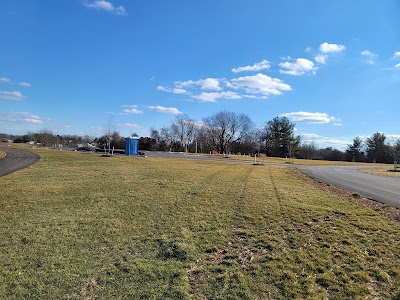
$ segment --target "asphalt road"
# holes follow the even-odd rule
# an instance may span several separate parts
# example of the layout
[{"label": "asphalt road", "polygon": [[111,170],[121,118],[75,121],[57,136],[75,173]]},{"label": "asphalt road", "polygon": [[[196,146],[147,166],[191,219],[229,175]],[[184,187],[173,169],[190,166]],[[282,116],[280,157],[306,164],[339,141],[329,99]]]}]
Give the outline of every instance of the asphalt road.
[{"label": "asphalt road", "polygon": [[394,207],[400,208],[400,178],[378,176],[362,172],[359,169],[371,167],[347,166],[300,166],[299,169],[307,175],[322,182],[327,183],[347,191],[357,193],[370,199],[378,201]]},{"label": "asphalt road", "polygon": [[40,160],[40,156],[34,153],[27,151],[16,149],[4,147],[0,147],[0,149],[6,153],[5,157],[0,159],[0,176],[4,176],[32,165]]}]

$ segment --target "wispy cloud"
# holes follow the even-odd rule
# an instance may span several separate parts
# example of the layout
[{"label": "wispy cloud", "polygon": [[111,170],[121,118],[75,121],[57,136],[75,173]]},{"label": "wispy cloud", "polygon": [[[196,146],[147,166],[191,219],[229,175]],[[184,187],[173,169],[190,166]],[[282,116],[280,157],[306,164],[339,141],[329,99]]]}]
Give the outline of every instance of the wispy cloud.
[{"label": "wispy cloud", "polygon": [[396,51],[394,54],[393,58],[400,58],[400,51]]},{"label": "wispy cloud", "polygon": [[31,87],[31,84],[26,82],[21,82],[17,84],[24,87]]},{"label": "wispy cloud", "polygon": [[320,52],[325,53],[335,53],[344,51],[347,48],[343,45],[337,44],[332,44],[325,42],[320,45]]},{"label": "wispy cloud", "polygon": [[40,117],[36,115],[31,114],[27,112],[14,112],[12,113],[8,113],[0,114],[0,122],[3,123],[20,123],[39,124],[43,124],[43,119]]},{"label": "wispy cloud", "polygon": [[8,78],[2,77],[0,79],[0,83],[9,83],[12,81]]},{"label": "wispy cloud", "polygon": [[143,114],[143,111],[138,110],[137,107],[139,106],[135,105],[126,105],[122,106],[124,107],[123,111],[121,113],[122,115],[135,114]]},{"label": "wispy cloud", "polygon": [[188,92],[187,90],[180,88],[170,88],[162,86],[157,86],[157,88],[155,89],[162,91],[171,93],[176,94],[187,94]]},{"label": "wispy cloud", "polygon": [[397,65],[396,63],[395,68],[400,68],[400,63],[398,64]]},{"label": "wispy cloud", "polygon": [[154,106],[147,106],[147,108],[149,108],[151,110],[162,113],[178,115],[179,114],[183,114],[176,108],[172,107]]},{"label": "wispy cloud", "polygon": [[301,111],[299,112],[294,112],[282,114],[282,116],[284,116],[290,119],[295,122],[304,122],[312,124],[321,124],[328,123],[332,121],[336,121],[340,122],[340,120],[328,115],[329,114],[316,112],[315,113],[309,112],[305,112]]},{"label": "wispy cloud", "polygon": [[234,73],[244,72],[255,71],[255,72],[267,69],[271,68],[270,67],[270,62],[267,60],[262,60],[261,62],[255,63],[255,64],[251,66],[247,66],[235,68],[233,68],[230,70]]},{"label": "wispy cloud", "polygon": [[315,61],[322,64],[326,64],[327,60],[327,55],[321,54],[320,54],[315,57]]},{"label": "wispy cloud", "polygon": [[210,90],[219,91],[223,89],[220,86],[220,80],[216,78],[205,78],[207,79],[203,79],[195,81],[189,80],[190,81],[181,82],[179,81],[174,83],[177,89],[182,89],[194,86],[197,86],[204,90]]},{"label": "wispy cloud", "polygon": [[297,76],[304,75],[308,73],[315,74],[318,68],[314,66],[313,62],[307,59],[303,58],[299,58],[294,61],[295,62],[290,62],[288,61],[280,63],[279,65],[282,69],[281,68],[280,73]]},{"label": "wispy cloud", "polygon": [[242,97],[236,93],[231,91],[225,91],[223,92],[202,92],[201,94],[191,97],[194,99],[198,100],[202,102],[217,102],[215,101],[222,98],[225,99],[241,99]]},{"label": "wispy cloud", "polygon": [[140,126],[136,124],[132,123],[124,123],[119,125],[122,126],[130,128],[140,128]]},{"label": "wispy cloud", "polygon": [[10,100],[21,101],[25,99],[26,97],[21,93],[17,91],[10,92],[8,91],[0,91],[0,99]]},{"label": "wispy cloud", "polygon": [[371,64],[375,64],[375,59],[378,55],[368,50],[363,50],[360,54],[363,56],[367,58],[367,63]]},{"label": "wispy cloud", "polygon": [[347,145],[351,144],[352,142],[352,138],[344,137],[327,137],[321,136],[317,134],[311,133],[301,133],[302,141],[307,142],[311,142],[316,143],[318,147],[322,148],[327,147],[332,147],[337,148],[343,151],[346,149]]},{"label": "wispy cloud", "polygon": [[116,15],[125,16],[127,15],[127,12],[124,6],[117,6],[119,7],[114,6],[111,2],[103,0],[97,0],[92,2],[90,1],[83,1],[83,4],[87,7],[95,9],[102,10],[112,13]]}]

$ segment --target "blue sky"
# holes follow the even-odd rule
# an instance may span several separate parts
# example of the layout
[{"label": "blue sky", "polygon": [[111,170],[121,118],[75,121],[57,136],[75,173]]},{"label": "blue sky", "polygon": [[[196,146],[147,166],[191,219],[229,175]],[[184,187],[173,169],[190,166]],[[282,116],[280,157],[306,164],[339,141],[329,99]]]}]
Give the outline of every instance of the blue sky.
[{"label": "blue sky", "polygon": [[110,114],[121,135],[128,136],[134,132],[147,137],[151,127],[160,128],[171,123],[177,114],[184,113],[197,121],[222,110],[248,114],[258,127],[276,116],[286,116],[296,124],[296,133],[302,135],[303,140],[313,141],[320,147],[331,146],[342,149],[356,136],[367,137],[378,131],[392,138],[400,138],[400,2],[395,0],[375,1],[321,1],[215,0],[211,1],[165,0],[130,1],[126,0],[1,0],[0,5],[0,132],[16,134],[49,130],[56,134],[71,134],[101,136]]}]

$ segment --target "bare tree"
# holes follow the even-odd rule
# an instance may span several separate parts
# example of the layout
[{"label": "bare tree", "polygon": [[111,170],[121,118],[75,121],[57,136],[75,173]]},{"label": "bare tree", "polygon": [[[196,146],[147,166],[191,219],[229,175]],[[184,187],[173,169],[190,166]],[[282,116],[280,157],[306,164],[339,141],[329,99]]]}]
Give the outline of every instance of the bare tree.
[{"label": "bare tree", "polygon": [[188,152],[188,147],[193,141],[195,135],[196,123],[185,114],[184,115],[180,115],[176,117],[175,121],[171,124],[171,129],[174,134],[178,139],[180,143],[184,148],[184,152]]},{"label": "bare tree", "polygon": [[232,144],[241,142],[245,137],[249,135],[252,130],[254,126],[249,116],[242,114],[238,114],[231,112],[225,111],[221,111],[210,117],[204,119],[205,128],[207,133],[214,147],[222,154],[227,153],[230,149]]},{"label": "bare tree", "polygon": [[389,141],[388,147],[389,153],[392,158],[393,156],[394,164],[394,170],[397,171],[398,166],[398,162],[400,155],[400,139],[398,139],[390,142]]},{"label": "bare tree", "polygon": [[300,145],[298,150],[297,152],[297,156],[298,158],[307,159],[315,159],[316,155],[318,151],[317,147],[314,141],[310,141],[308,142],[304,142]]},{"label": "bare tree", "polygon": [[110,114],[103,129],[103,134],[104,134],[106,138],[107,144],[108,153],[112,152],[111,151],[111,142],[113,138],[113,135],[116,131],[116,126],[114,122],[113,118]]},{"label": "bare tree", "polygon": [[169,148],[170,152],[172,152],[174,145],[175,137],[174,139],[174,134],[169,127],[162,127],[160,131],[160,139],[164,141],[167,148]]}]

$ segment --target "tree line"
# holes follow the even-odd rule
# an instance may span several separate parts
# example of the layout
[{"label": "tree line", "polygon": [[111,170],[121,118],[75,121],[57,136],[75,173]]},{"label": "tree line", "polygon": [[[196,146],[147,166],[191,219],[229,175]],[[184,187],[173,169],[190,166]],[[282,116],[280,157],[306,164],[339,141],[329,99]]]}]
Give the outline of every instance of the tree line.
[{"label": "tree line", "polygon": [[148,150],[197,152],[204,153],[217,152],[221,154],[254,154],[265,153],[267,156],[339,161],[390,163],[398,160],[400,155],[400,139],[390,141],[383,133],[376,132],[370,137],[363,140],[359,137],[355,137],[352,144],[348,144],[345,151],[329,147],[321,149],[312,142],[302,141],[301,135],[295,135],[295,124],[285,117],[278,117],[266,122],[264,126],[257,129],[249,116],[226,111],[222,111],[205,118],[201,122],[197,122],[185,115],[179,115],[171,122],[170,126],[165,126],[160,129],[152,128],[150,136],[151,146]]},{"label": "tree line", "polygon": [[[391,163],[398,160],[400,155],[400,139],[390,140],[382,133],[376,132],[370,137],[363,140],[359,137],[354,138],[353,143],[348,145],[345,151],[330,147],[322,149],[318,148],[313,142],[302,141],[301,136],[295,134],[295,124],[285,117],[278,116],[267,122],[261,128],[257,128],[251,118],[245,114],[226,111],[221,111],[204,119],[200,122],[196,122],[187,115],[178,115],[170,124],[159,129],[151,128],[149,137],[140,137],[140,150],[173,151],[197,153],[244,154],[258,154],[263,153],[269,156],[322,160]],[[89,143],[102,149],[106,148],[125,149],[125,138],[118,133],[110,118],[104,129],[103,136],[96,138],[86,136],[82,137],[74,135],[56,135],[47,130],[37,133],[31,133],[21,136],[12,136],[5,134],[0,134],[1,139],[14,139],[14,142],[28,142],[33,141],[44,146],[73,147]]]}]

